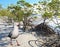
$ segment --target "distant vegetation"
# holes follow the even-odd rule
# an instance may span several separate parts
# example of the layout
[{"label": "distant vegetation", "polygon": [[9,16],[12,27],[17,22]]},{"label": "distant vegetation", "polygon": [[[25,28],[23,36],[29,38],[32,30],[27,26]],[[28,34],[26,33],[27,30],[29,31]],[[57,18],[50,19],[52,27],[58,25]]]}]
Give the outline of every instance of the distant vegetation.
[{"label": "distant vegetation", "polygon": [[[60,14],[60,0],[47,0],[39,1],[38,3],[32,4],[32,5],[24,0],[20,0],[16,2],[18,3],[16,5],[12,4],[7,7],[8,8],[3,8],[1,4],[0,7],[0,16],[7,16],[8,18],[9,19],[20,22],[21,21],[25,22],[24,23],[24,28],[26,25],[27,21],[27,17],[33,14],[42,14],[43,19],[44,17],[44,22],[45,24],[45,20],[53,17],[54,15],[57,19],[57,15],[59,18]],[[35,12],[34,8],[37,8],[35,9],[39,11],[36,11]],[[35,7],[35,6],[36,6],[37,7]],[[36,18],[36,17],[35,16],[35,18]],[[58,23],[58,22],[57,21],[57,23]]]}]

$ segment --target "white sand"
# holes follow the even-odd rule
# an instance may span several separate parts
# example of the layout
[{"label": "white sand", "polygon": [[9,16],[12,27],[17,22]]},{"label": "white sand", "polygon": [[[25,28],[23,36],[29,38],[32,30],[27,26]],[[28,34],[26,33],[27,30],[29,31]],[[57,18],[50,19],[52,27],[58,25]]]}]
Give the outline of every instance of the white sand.
[{"label": "white sand", "polygon": [[[31,40],[37,40],[36,37],[31,34],[27,33],[26,33],[19,35],[19,37],[17,39],[20,45],[21,46],[17,46],[15,41],[14,43],[13,41],[13,47],[32,47],[27,43]],[[37,47],[35,43],[36,42],[31,41],[33,42],[31,42],[32,46]],[[12,47],[10,44],[6,47]]]}]

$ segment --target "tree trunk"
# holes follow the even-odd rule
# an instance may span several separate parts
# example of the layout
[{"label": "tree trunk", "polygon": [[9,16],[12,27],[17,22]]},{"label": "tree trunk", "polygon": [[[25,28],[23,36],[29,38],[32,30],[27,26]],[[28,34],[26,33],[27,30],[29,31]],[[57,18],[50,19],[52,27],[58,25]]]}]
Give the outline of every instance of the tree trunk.
[{"label": "tree trunk", "polygon": [[23,29],[25,33],[26,30],[27,22],[27,18],[28,17],[24,16],[23,25]]}]

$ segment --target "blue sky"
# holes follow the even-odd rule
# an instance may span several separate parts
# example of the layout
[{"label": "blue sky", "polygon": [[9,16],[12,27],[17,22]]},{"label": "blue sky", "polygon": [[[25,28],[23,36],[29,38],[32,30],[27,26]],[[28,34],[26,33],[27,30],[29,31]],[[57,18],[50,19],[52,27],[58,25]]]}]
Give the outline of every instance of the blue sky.
[{"label": "blue sky", "polygon": [[[0,0],[0,3],[5,9],[8,5],[13,4],[17,4],[15,3],[19,0]],[[28,2],[32,4],[35,3],[36,3],[40,0],[26,0],[26,2]]]}]

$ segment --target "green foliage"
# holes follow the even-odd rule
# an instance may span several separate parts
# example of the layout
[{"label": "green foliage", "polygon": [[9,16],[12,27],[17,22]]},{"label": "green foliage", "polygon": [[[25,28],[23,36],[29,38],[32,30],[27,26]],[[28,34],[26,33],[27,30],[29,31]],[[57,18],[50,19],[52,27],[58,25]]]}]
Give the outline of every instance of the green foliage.
[{"label": "green foliage", "polygon": [[20,6],[27,7],[32,7],[32,5],[27,2],[24,1],[26,0],[20,0],[16,3],[20,5]]},{"label": "green foliage", "polygon": [[3,9],[1,10],[0,11],[0,15],[3,16],[9,16],[10,15],[10,11],[6,10],[8,9]]},{"label": "green foliage", "polygon": [[56,26],[56,28],[60,28],[60,26]]},{"label": "green foliage", "polygon": [[58,0],[57,1],[55,0],[51,0],[53,1],[48,4],[51,9],[55,9],[55,11],[58,7],[58,6],[60,3]]},{"label": "green foliage", "polygon": [[[60,1],[58,0],[53,0],[48,4],[48,8],[49,7],[52,12],[53,10],[54,15],[57,15],[58,17],[60,10]],[[55,12],[55,13],[54,14],[54,12]]]},{"label": "green foliage", "polygon": [[60,0],[50,0],[46,1],[48,0],[44,0],[37,3],[39,3],[39,4],[35,4],[35,5],[39,5],[40,4],[42,7],[40,8],[41,7],[36,8],[39,10],[37,11],[43,11],[43,13],[41,13],[43,18],[46,20],[47,19],[53,17],[51,16],[56,16],[60,17]]},{"label": "green foliage", "polygon": [[[19,21],[23,20],[25,14],[26,18],[27,17],[31,15],[29,14],[32,14],[32,11],[27,9],[31,7],[32,7],[31,4],[28,3],[23,0],[19,0],[19,2],[18,0],[16,5],[12,5],[8,6],[8,10],[10,10],[13,16],[13,18],[15,21]],[[26,12],[27,13],[25,13],[25,12]]]},{"label": "green foliage", "polygon": [[37,19],[37,16],[33,17],[36,19]]},{"label": "green foliage", "polygon": [[45,12],[42,17],[44,18],[48,18],[47,19],[52,17],[53,16],[51,12]]},{"label": "green foliage", "polygon": [[16,21],[21,21],[23,16],[21,15],[23,15],[23,11],[22,11],[20,6],[16,5],[17,6],[9,6],[8,9],[10,9],[12,14],[13,14],[13,19]]}]

